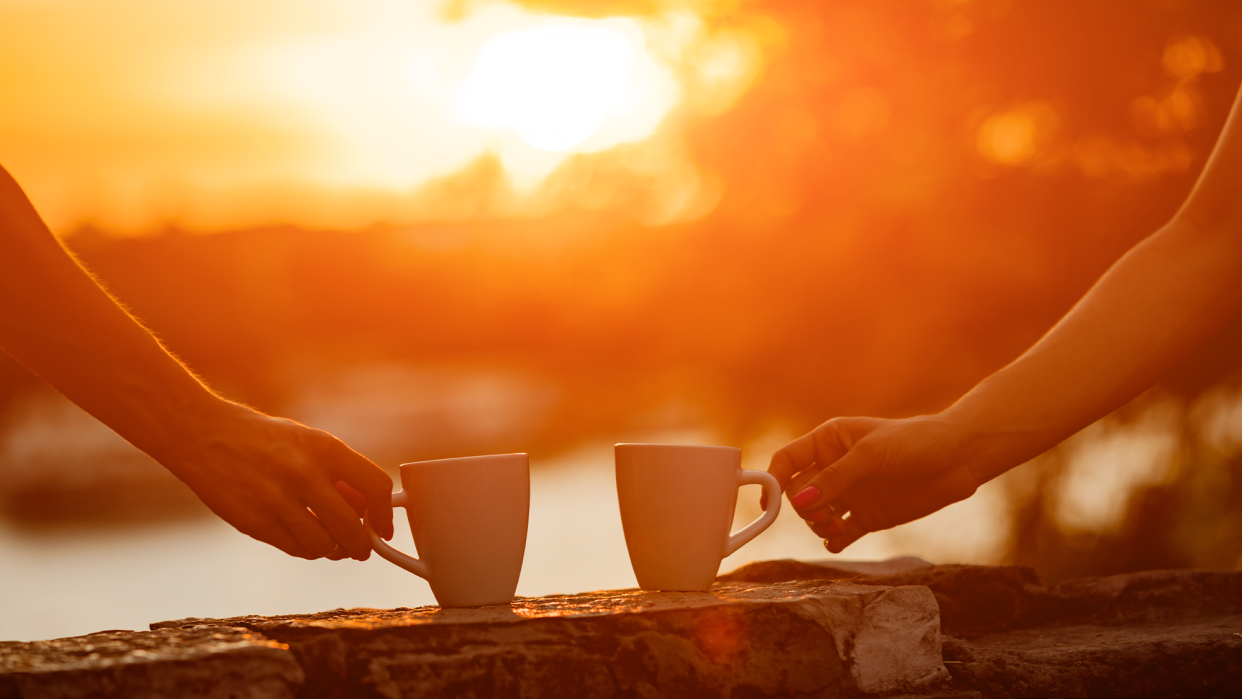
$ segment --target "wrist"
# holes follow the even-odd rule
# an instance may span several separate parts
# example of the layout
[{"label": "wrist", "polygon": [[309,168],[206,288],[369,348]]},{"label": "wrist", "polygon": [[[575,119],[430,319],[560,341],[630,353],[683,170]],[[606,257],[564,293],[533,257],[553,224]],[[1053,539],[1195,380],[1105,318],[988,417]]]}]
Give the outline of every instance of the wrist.
[{"label": "wrist", "polygon": [[1021,433],[1000,428],[955,405],[935,416],[952,435],[952,460],[968,471],[977,487],[993,479],[1025,460]]},{"label": "wrist", "polygon": [[201,453],[214,437],[222,432],[225,424],[236,420],[236,412],[250,410],[218,396],[182,368],[181,376],[167,376],[165,381],[151,381],[142,376],[116,401],[112,420],[104,420],[130,442],[177,475]]}]

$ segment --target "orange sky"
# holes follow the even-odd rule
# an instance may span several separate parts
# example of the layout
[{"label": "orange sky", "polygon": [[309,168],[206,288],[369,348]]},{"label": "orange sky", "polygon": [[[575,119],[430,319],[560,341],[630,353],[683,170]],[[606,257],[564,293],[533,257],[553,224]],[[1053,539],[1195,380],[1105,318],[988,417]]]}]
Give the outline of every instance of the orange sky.
[{"label": "orange sky", "polygon": [[[464,17],[447,20],[436,3],[387,0],[223,0],[211,3],[171,3],[158,0],[7,0],[0,7],[0,161],[18,177],[55,230],[68,231],[86,223],[121,232],[139,232],[169,225],[206,230],[281,222],[322,227],[360,227],[379,221],[402,222],[454,216],[451,207],[413,195],[423,183],[457,172],[487,153],[495,153],[518,193],[504,213],[529,213],[548,203],[538,184],[575,153],[607,151],[617,144],[631,144],[620,167],[671,181],[667,221],[710,207],[710,173],[699,172],[681,155],[679,126],[687,115],[721,112],[745,90],[761,67],[761,31],[709,31],[702,19],[687,11],[645,18],[575,19],[533,14],[508,3],[476,3]],[[496,35],[554,23],[607,29],[633,50],[625,90],[587,140],[561,153],[537,149],[506,124],[481,125],[462,112],[461,97],[480,51]]]}]

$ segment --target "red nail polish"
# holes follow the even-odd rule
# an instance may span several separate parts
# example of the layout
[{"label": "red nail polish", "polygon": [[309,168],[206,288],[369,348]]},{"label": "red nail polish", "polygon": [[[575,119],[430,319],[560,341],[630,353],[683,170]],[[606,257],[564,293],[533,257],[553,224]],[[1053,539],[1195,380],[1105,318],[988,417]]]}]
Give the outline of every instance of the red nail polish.
[{"label": "red nail polish", "polygon": [[815,486],[810,486],[799,492],[789,500],[796,507],[802,507],[808,505],[820,497],[820,492]]}]

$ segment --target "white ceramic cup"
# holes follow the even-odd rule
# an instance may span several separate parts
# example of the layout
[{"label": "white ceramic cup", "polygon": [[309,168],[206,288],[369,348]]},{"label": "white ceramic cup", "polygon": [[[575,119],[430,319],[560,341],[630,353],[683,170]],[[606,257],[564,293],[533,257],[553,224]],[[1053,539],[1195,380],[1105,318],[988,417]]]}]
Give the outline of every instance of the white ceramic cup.
[{"label": "white ceramic cup", "polygon": [[529,467],[527,454],[507,454],[446,459],[409,463],[400,466],[402,490],[392,495],[392,506],[406,508],[419,558],[402,553],[377,536],[367,521],[367,530],[376,553],[390,562],[428,581],[440,607],[470,607],[510,603],[515,595],[523,560],[529,513]]},{"label": "white ceramic cup", "polygon": [[[765,530],[777,518],[781,496],[778,480],[767,472],[741,469],[741,450],[735,447],[643,444],[616,444],[615,451],[617,489],[623,527],[631,562],[641,589],[699,591],[710,589],[722,560]],[[760,484],[767,493],[768,509],[757,520],[730,536],[739,485]]]}]

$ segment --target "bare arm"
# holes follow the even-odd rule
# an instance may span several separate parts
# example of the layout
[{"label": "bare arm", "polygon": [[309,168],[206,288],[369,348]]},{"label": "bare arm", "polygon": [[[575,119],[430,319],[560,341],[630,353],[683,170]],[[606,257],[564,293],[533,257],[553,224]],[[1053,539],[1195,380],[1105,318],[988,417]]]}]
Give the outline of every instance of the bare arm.
[{"label": "bare arm", "polygon": [[367,558],[371,547],[354,510],[333,485],[341,481],[363,494],[381,532],[391,528],[390,479],[382,470],[328,434],[285,420],[270,417],[216,396],[169,353],[86,273],[49,231],[15,181],[0,168],[0,347],[86,410],[161,463],[192,488],[212,510],[245,533],[299,557]]},{"label": "bare arm", "polygon": [[890,527],[925,515],[969,495],[980,484],[1037,455],[1138,395],[1235,314],[1242,303],[1242,103],[1240,95],[1205,170],[1183,207],[1169,223],[1126,253],[1055,327],[1021,357],[980,384],[940,415],[900,420],[845,418],[830,421],[786,446],[774,456],[770,470],[791,488],[793,505],[837,551],[868,531]]},{"label": "bare arm", "polygon": [[[1108,271],[1093,288],[1044,338],[1008,367],[981,383],[943,414],[965,426],[976,436],[979,451],[974,466],[979,482],[987,481],[1016,464],[1035,456],[1137,396],[1236,313],[1242,293],[1242,222],[1225,220],[1197,223],[1184,213],[1131,250]],[[1242,193],[1242,162],[1238,163],[1236,182]]]}]

